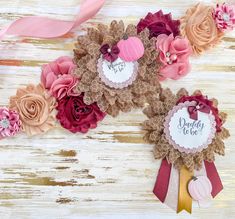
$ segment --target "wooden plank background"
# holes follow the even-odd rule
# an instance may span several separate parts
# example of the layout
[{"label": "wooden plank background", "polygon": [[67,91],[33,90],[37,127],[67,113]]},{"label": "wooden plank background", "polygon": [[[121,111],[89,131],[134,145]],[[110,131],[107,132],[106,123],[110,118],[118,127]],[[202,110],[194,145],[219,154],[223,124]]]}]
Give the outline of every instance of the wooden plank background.
[{"label": "wooden plank background", "polygon": [[[178,215],[157,200],[151,192],[154,184],[159,162],[153,159],[152,146],[144,143],[140,129],[140,125],[145,119],[140,110],[114,118],[107,117],[99,127],[99,128],[84,135],[79,134],[75,135],[59,128],[43,136],[31,138],[21,135],[11,139],[0,141],[0,219],[60,218],[105,217],[110,218],[111,215],[116,218],[126,217],[135,218],[235,218],[235,137],[235,30],[224,37],[222,43],[216,48],[198,58],[192,58],[192,72],[186,77],[181,80],[164,82],[162,86],[169,87],[175,91],[183,86],[191,91],[195,89],[201,89],[211,97],[217,97],[220,102],[220,108],[229,114],[228,121],[225,126],[230,129],[232,137],[226,141],[226,157],[217,157],[216,163],[225,187],[224,191],[213,201],[213,205],[207,209],[200,209],[195,205],[191,216],[186,213]],[[189,7],[198,2],[194,0],[163,0],[107,0],[106,5],[96,17],[85,24],[76,32],[59,39],[49,40],[44,40],[28,38],[6,37],[0,44],[0,106],[7,105],[9,97],[15,94],[17,88],[28,83],[39,83],[40,66],[63,55],[72,55],[72,50],[77,34],[81,34],[87,27],[99,22],[109,23],[114,19],[123,19],[126,23],[135,23],[149,11],[154,12],[162,8],[166,12],[172,12],[175,18],[179,18]],[[78,9],[79,0],[1,0],[0,15],[0,27],[4,26],[13,20],[26,15],[40,15],[68,20],[72,19]],[[204,0],[205,4],[215,3],[218,1]]]}]

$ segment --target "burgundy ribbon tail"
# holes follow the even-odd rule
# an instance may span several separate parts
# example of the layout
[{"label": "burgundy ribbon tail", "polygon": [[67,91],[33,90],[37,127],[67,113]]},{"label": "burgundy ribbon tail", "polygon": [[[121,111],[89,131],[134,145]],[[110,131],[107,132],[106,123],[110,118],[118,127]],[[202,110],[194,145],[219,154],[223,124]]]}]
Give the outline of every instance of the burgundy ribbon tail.
[{"label": "burgundy ribbon tail", "polygon": [[163,159],[159,170],[158,173],[155,185],[153,191],[153,192],[159,200],[163,203],[164,203],[167,193],[168,189],[170,176],[171,172],[172,165],[168,163],[166,159]]},{"label": "burgundy ribbon tail", "polygon": [[212,192],[211,194],[213,198],[219,193],[223,190],[223,186],[220,178],[216,168],[214,162],[212,162],[204,161],[205,165],[205,169],[206,169],[207,176],[209,179],[212,185]]}]

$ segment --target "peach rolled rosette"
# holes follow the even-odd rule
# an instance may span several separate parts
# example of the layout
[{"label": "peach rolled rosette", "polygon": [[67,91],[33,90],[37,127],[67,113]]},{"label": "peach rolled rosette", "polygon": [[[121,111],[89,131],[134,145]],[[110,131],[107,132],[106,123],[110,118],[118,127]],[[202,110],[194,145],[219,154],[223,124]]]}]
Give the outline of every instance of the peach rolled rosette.
[{"label": "peach rolled rosette", "polygon": [[182,36],[187,37],[192,47],[193,51],[195,55],[198,55],[202,53],[210,48],[215,46],[221,39],[223,35],[223,33],[218,29],[212,14],[213,9],[211,6],[207,6],[200,3],[187,10],[186,14],[185,16],[181,18],[181,28],[180,26]]},{"label": "peach rolled rosette", "polygon": [[54,97],[51,97],[41,85],[33,86],[35,85],[28,85],[27,87],[18,89],[16,95],[11,97],[10,100],[9,108],[18,112],[20,119],[22,123],[21,128],[23,132],[30,136],[46,132],[54,127],[55,120],[55,116],[53,115],[53,111],[56,106],[56,102]]}]

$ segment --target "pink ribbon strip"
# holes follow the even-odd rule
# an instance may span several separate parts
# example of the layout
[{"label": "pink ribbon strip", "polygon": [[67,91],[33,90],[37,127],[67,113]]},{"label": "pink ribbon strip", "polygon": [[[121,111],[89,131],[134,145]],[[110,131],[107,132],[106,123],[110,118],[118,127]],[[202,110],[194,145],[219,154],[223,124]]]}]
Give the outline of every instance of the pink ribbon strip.
[{"label": "pink ribbon strip", "polygon": [[21,18],[13,22],[7,27],[0,31],[0,40],[7,34],[13,35],[33,37],[42,38],[55,38],[64,35],[69,32],[74,28],[80,26],[84,22],[93,17],[102,7],[106,0],[83,0],[80,7],[80,12],[76,17],[74,21],[66,21],[54,19],[43,17],[32,16],[26,17]]},{"label": "pink ribbon strip", "polygon": [[171,171],[172,165],[168,163],[166,159],[163,159],[159,170],[155,185],[153,191],[153,192],[159,200],[163,203],[164,203],[167,194],[169,182]]},{"label": "pink ribbon strip", "polygon": [[171,170],[169,182],[168,188],[164,203],[165,204],[169,207],[173,209],[176,213],[177,212],[178,202],[179,184],[179,170],[175,169],[177,168],[172,167]]},{"label": "pink ribbon strip", "polygon": [[220,178],[216,168],[214,162],[210,162],[204,161],[206,170],[207,176],[209,179],[212,185],[212,192],[211,194],[213,198],[220,192],[223,190],[223,186]]}]

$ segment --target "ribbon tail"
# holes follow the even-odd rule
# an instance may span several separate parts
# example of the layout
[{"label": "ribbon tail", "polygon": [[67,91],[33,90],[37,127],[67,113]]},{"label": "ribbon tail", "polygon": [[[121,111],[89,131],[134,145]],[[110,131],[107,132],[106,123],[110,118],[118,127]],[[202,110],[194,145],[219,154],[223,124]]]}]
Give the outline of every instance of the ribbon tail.
[{"label": "ribbon tail", "polygon": [[178,169],[177,169],[172,166],[170,176],[168,189],[164,204],[165,204],[176,212],[177,212],[178,201],[179,185],[179,173]]},{"label": "ribbon tail", "polygon": [[216,168],[214,162],[212,162],[204,161],[205,166],[208,179],[209,179],[212,185],[212,192],[211,194],[213,198],[219,193],[223,190],[223,186],[220,178]]},{"label": "ribbon tail", "polygon": [[83,23],[94,16],[95,15],[96,15],[103,6],[105,4],[105,0],[83,0],[81,5],[80,12],[77,16],[75,21],[74,23],[74,27],[76,27]]},{"label": "ribbon tail", "polygon": [[22,36],[34,37],[43,38],[53,38],[57,37],[62,36],[69,32],[74,28],[79,26],[82,23],[93,17],[101,8],[106,0],[84,0],[81,5],[79,13],[74,21],[66,21],[35,16],[24,17],[12,22],[9,26],[5,28],[0,31],[0,40],[7,34]]},{"label": "ribbon tail", "polygon": [[180,171],[180,178],[179,187],[178,202],[178,206],[177,213],[182,212],[180,211],[185,210],[190,213],[192,212],[192,199],[188,192],[188,183],[192,177],[193,176],[193,172],[191,172],[184,166],[183,166]]},{"label": "ribbon tail", "polygon": [[155,185],[153,191],[153,192],[159,200],[163,203],[164,203],[167,193],[168,189],[170,176],[171,172],[172,165],[168,163],[166,159],[163,159],[159,170]]}]

